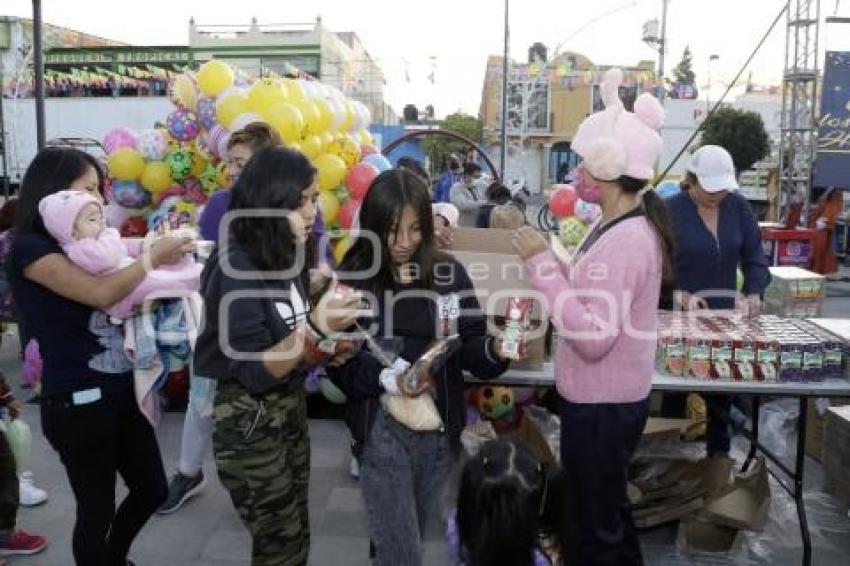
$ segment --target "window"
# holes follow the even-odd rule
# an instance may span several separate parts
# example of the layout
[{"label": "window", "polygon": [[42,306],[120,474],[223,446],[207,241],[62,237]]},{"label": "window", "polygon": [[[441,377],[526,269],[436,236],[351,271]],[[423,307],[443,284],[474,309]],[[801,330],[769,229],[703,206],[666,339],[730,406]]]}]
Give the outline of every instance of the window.
[{"label": "window", "polygon": [[548,81],[530,80],[532,81],[512,81],[508,83],[508,131],[513,133],[542,132],[550,132],[550,95]]},{"label": "window", "polygon": [[[619,89],[619,96],[626,110],[631,112],[634,108],[634,104],[638,94],[638,86],[621,86]],[[601,97],[600,85],[593,85],[593,96],[591,112],[597,112],[604,109],[604,104]]]},{"label": "window", "polygon": [[578,155],[571,150],[570,143],[566,142],[560,142],[553,145],[550,151],[548,178],[555,180],[556,184],[566,182],[566,177],[577,166],[579,159]]}]

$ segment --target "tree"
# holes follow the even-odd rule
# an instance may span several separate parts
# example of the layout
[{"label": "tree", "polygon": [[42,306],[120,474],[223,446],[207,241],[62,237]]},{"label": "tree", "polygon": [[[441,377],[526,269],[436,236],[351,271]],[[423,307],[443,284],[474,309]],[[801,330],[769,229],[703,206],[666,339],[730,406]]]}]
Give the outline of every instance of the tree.
[{"label": "tree", "polygon": [[731,155],[738,174],[751,168],[758,161],[766,157],[770,150],[770,140],[760,115],[754,112],[744,111],[729,107],[722,107],[706,120],[699,145],[718,145],[724,147]]},{"label": "tree", "polygon": [[[445,137],[436,135],[427,137],[422,143],[422,149],[428,155],[433,171],[442,171],[447,167],[449,154],[463,155],[469,148],[462,142]],[[441,129],[455,132],[464,136],[477,143],[481,141],[483,133],[483,127],[481,122],[478,118],[461,112],[457,112],[447,116],[438,123]]]},{"label": "tree", "polygon": [[676,82],[683,85],[695,85],[695,74],[692,69],[692,55],[688,45],[686,46],[683,53],[681,60],[673,70],[673,74]]}]

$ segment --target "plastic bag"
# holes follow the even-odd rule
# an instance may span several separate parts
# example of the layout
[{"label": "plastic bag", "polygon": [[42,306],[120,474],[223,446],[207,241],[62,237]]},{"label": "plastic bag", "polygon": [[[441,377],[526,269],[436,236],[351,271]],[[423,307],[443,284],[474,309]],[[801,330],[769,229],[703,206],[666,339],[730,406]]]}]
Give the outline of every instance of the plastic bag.
[{"label": "plastic bag", "polygon": [[797,399],[788,398],[771,401],[760,406],[759,425],[759,441],[777,457],[788,463],[796,454],[797,424],[799,413],[799,403]]},{"label": "plastic bag", "polygon": [[18,418],[10,421],[4,421],[4,430],[8,444],[15,460],[18,473],[26,468],[26,464],[31,453],[32,441],[32,436],[30,428],[22,419]]},{"label": "plastic bag", "polygon": [[381,396],[380,400],[383,407],[396,421],[413,431],[430,431],[439,430],[443,424],[431,394],[425,393],[415,397],[409,397],[402,395],[393,395],[386,393]]},{"label": "plastic bag", "polygon": [[213,414],[215,394],[217,387],[217,380],[207,378],[195,375],[193,372],[190,377],[189,398],[190,409],[194,409],[201,417],[209,417]]}]

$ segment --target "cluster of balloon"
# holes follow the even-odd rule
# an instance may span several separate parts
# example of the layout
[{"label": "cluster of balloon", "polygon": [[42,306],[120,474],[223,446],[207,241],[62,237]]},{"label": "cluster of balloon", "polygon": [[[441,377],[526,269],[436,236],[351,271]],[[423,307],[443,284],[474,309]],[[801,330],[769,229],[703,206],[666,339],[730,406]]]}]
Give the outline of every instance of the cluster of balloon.
[{"label": "cluster of balloon", "polygon": [[314,165],[321,190],[320,204],[324,219],[334,240],[333,249],[336,258],[340,260],[349,247],[348,232],[353,229],[360,203],[373,179],[392,165],[376,149],[368,129],[371,119],[369,110],[363,103],[346,98],[337,88],[311,80],[284,78],[262,78],[250,83],[240,78],[238,70],[219,60],[212,60],[201,65],[197,72],[186,72],[176,77],[169,86],[169,96],[174,106],[162,122],[165,126],[137,132],[121,127],[108,132],[103,140],[111,186],[109,217],[120,221],[125,233],[139,230],[139,218],[148,220],[148,228],[153,229],[152,223],[171,225],[178,220],[196,221],[197,210],[213,192],[229,186],[229,175],[224,163],[229,136],[252,122],[265,122],[277,132],[287,146],[303,153]]},{"label": "cluster of balloon", "polygon": [[572,248],[578,245],[584,237],[588,229],[601,215],[601,207],[597,204],[590,203],[580,199],[576,190],[572,185],[564,184],[556,184],[550,194],[549,209],[558,221],[559,235],[561,242],[568,248]]}]

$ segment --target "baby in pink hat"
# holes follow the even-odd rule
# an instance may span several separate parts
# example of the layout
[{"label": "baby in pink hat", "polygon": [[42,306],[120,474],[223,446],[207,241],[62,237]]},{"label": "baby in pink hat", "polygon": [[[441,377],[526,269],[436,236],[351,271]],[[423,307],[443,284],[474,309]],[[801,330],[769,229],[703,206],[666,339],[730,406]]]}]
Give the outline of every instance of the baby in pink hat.
[{"label": "baby in pink hat", "polygon": [[[117,230],[106,225],[103,207],[99,201],[86,192],[65,190],[44,197],[39,204],[39,211],[46,229],[57,241],[72,262],[92,275],[102,275],[126,267],[134,262],[125,243]],[[183,262],[170,266],[149,270],[147,277],[125,298],[107,309],[107,314],[123,320],[131,315],[134,308],[149,298],[155,298],[169,292],[198,290],[202,265],[187,257]]]}]

